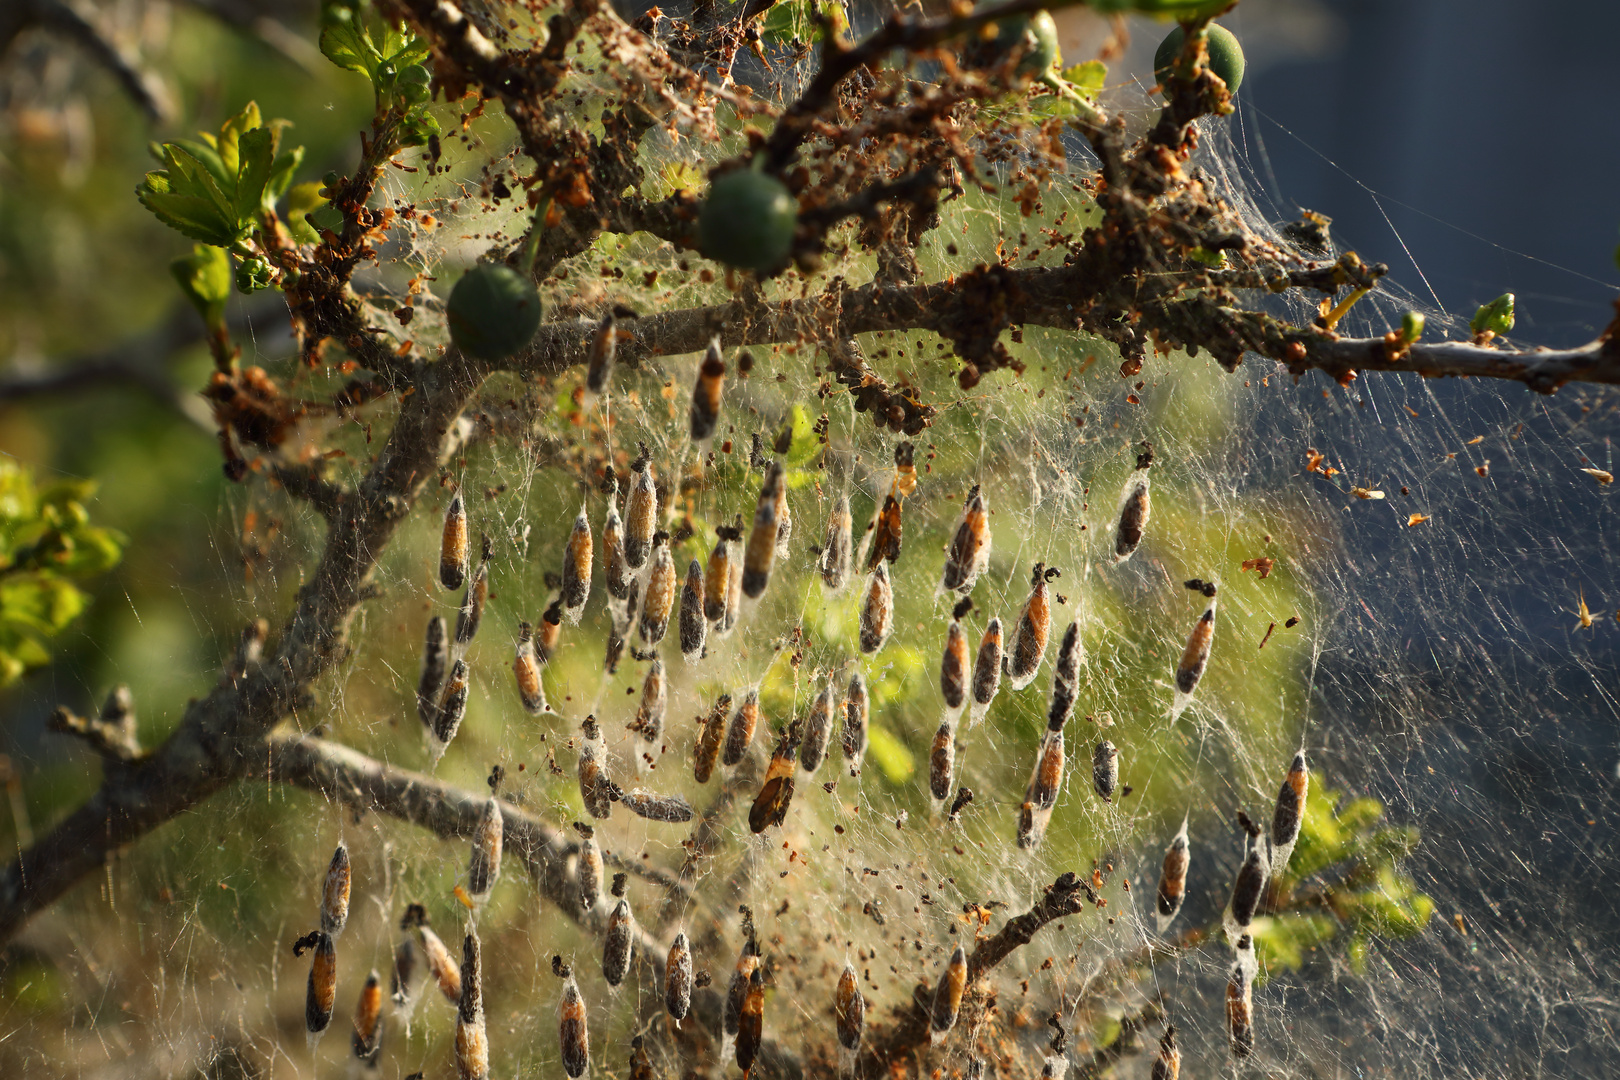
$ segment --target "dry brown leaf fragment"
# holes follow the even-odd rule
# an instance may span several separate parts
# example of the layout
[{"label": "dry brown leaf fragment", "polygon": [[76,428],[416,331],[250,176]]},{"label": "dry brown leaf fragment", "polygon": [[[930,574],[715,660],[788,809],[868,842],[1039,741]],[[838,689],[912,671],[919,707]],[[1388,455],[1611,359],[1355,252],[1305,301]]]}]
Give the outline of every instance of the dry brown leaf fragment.
[{"label": "dry brown leaf fragment", "polygon": [[1259,579],[1263,580],[1267,578],[1275,566],[1275,560],[1263,556],[1242,561],[1241,570],[1246,572],[1252,570],[1257,571]]},{"label": "dry brown leaf fragment", "polygon": [[1592,477],[1601,485],[1607,485],[1613,482],[1614,478],[1613,474],[1607,471],[1594,468],[1583,468],[1581,471]]},{"label": "dry brown leaf fragment", "polygon": [[1411,527],[1426,522],[1430,520],[1430,516],[1418,513],[1410,514],[1406,526]]},{"label": "dry brown leaf fragment", "polygon": [[1381,500],[1385,498],[1385,492],[1377,489],[1371,489],[1364,487],[1352,487],[1350,493],[1358,499],[1367,500]]}]

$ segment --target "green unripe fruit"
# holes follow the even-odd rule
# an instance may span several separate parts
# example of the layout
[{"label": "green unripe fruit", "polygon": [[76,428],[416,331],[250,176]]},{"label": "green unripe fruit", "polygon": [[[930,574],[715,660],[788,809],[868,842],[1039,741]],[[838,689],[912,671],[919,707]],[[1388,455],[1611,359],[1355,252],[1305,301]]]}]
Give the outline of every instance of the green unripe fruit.
[{"label": "green unripe fruit", "polygon": [[269,265],[264,259],[254,256],[239,261],[235,271],[235,282],[239,290],[244,293],[252,293],[269,287],[271,283],[271,273]]},{"label": "green unripe fruit", "polygon": [[1006,52],[1025,42],[1027,48],[1017,68],[1019,73],[1034,76],[1045,74],[1058,62],[1060,56],[1055,22],[1049,11],[1041,10],[1028,17],[1016,17],[1000,21],[997,25],[997,34],[994,44],[998,52]]},{"label": "green unripe fruit", "polygon": [[792,247],[798,208],[798,203],[780,180],[749,169],[731,171],[715,180],[703,205],[699,219],[700,250],[706,257],[734,266],[766,273],[785,264]]},{"label": "green unripe fruit", "polygon": [[399,73],[396,84],[402,98],[408,104],[419,104],[427,101],[431,95],[431,73],[424,66],[418,64],[408,66]]},{"label": "green unripe fruit", "polygon": [[447,306],[447,316],[452,342],[464,352],[483,360],[500,360],[515,354],[528,345],[539,325],[543,311],[535,284],[527,276],[505,265],[482,263],[469,270],[453,287]]},{"label": "green unripe fruit", "polygon": [[[1241,84],[1245,69],[1245,60],[1239,40],[1228,30],[1212,22],[1208,26],[1207,41],[1208,65],[1211,71],[1225,82],[1229,93],[1235,94]],[[1182,50],[1185,39],[1184,27],[1177,25],[1164,39],[1154,56],[1155,79],[1162,85],[1167,79]]]}]

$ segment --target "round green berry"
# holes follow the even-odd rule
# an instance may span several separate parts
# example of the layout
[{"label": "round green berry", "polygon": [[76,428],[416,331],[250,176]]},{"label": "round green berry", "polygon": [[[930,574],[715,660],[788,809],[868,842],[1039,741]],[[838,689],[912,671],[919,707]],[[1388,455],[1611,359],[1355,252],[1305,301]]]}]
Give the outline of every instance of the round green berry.
[{"label": "round green berry", "polygon": [[1058,62],[1060,55],[1055,21],[1049,11],[1041,10],[1030,16],[1009,18],[998,22],[994,47],[1002,54],[1024,42],[1026,49],[1017,69],[1020,74],[1038,76],[1046,73]]},{"label": "round green berry", "polygon": [[[1244,77],[1245,61],[1241,46],[1236,36],[1223,27],[1212,23],[1208,25],[1207,41],[1208,63],[1211,71],[1225,82],[1229,93],[1236,93]],[[1171,68],[1180,56],[1185,39],[1184,27],[1177,25],[1166,37],[1157,49],[1154,59],[1155,77],[1161,85],[1168,79]]]},{"label": "round green berry", "polygon": [[725,174],[714,181],[699,215],[700,251],[707,257],[730,265],[763,273],[777,269],[785,263],[791,250],[796,226],[798,203],[779,179],[748,169],[739,169]]},{"label": "round green berry", "polygon": [[519,352],[529,343],[540,323],[542,310],[537,288],[529,277],[505,265],[482,263],[469,270],[452,289],[447,307],[447,316],[452,342],[464,352],[484,360],[500,360]]}]

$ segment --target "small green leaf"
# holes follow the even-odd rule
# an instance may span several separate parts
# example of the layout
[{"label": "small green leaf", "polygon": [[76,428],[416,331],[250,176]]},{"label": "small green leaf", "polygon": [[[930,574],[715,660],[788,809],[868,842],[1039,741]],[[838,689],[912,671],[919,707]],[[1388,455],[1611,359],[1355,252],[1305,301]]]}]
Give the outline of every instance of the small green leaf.
[{"label": "small green leaf", "polygon": [[[307,244],[318,243],[320,239],[318,230],[321,226],[312,222],[311,213],[330,206],[325,197],[321,194],[322,186],[320,182],[311,181],[293,186],[287,194],[286,210],[284,215],[289,231],[297,242]],[[340,226],[342,219],[341,214],[333,208]]]},{"label": "small green leaf", "polygon": [[194,246],[192,254],[175,260],[170,265],[171,271],[184,294],[210,327],[222,325],[225,305],[229,297],[232,279],[229,259],[222,247],[200,244]]},{"label": "small green leaf", "polygon": [[820,450],[820,443],[816,435],[809,411],[801,404],[794,404],[791,416],[791,441],[787,452],[784,456],[784,465],[790,469],[796,469],[808,463]]},{"label": "small green leaf", "polygon": [[1470,329],[1477,334],[1487,332],[1500,336],[1512,330],[1515,324],[1515,296],[1511,293],[1505,293],[1494,300],[1480,307],[1470,322]]},{"label": "small green leaf", "polygon": [[319,46],[323,55],[338,67],[361,74],[373,80],[382,59],[363,27],[351,18],[348,22],[333,22],[323,27],[319,40]]},{"label": "small green leaf", "polygon": [[275,134],[271,129],[260,127],[245,133],[239,143],[240,161],[236,185],[234,208],[239,223],[250,226],[254,222],[264,205],[266,187],[269,182],[274,161]]},{"label": "small green leaf", "polygon": [[767,42],[773,44],[782,44],[795,39],[811,44],[820,39],[820,27],[810,16],[814,9],[813,0],[781,0],[771,8],[760,26],[761,37]]},{"label": "small green leaf", "polygon": [[239,113],[228,119],[222,127],[217,140],[205,135],[204,138],[216,143],[218,154],[227,176],[236,176],[242,172],[242,154],[241,139],[248,134],[263,129],[261,114],[255,102],[249,102]]},{"label": "small green leaf", "polygon": [[301,147],[278,155],[279,133],[285,121],[263,122],[256,104],[250,103],[223,125],[218,136],[204,134],[200,140],[179,140],[162,144],[160,149],[165,168],[147,174],[137,189],[138,199],[162,221],[191,239],[218,247],[227,247],[249,236],[288,185],[303,156]]},{"label": "small green leaf", "polygon": [[400,125],[398,138],[401,146],[407,147],[424,145],[431,137],[441,133],[441,128],[435,117],[419,107],[412,109]]},{"label": "small green leaf", "polygon": [[1425,316],[1421,313],[1413,311],[1407,311],[1403,316],[1401,334],[1401,340],[1407,344],[1412,344],[1419,340],[1425,328],[1426,322]]},{"label": "small green leaf", "polygon": [[162,222],[188,238],[206,244],[223,247],[238,239],[235,222],[219,212],[218,208],[207,198],[172,193],[161,189],[160,174],[148,174],[145,182],[137,189],[138,199]]},{"label": "small green leaf", "polygon": [[1092,97],[1105,86],[1108,68],[1106,64],[1098,60],[1090,60],[1063,70],[1061,74],[1063,79],[1073,85],[1076,89]]},{"label": "small green leaf", "polygon": [[265,212],[273,212],[275,203],[289,188],[297,169],[302,163],[305,149],[301,146],[277,155],[272,164],[261,202],[261,209]]}]

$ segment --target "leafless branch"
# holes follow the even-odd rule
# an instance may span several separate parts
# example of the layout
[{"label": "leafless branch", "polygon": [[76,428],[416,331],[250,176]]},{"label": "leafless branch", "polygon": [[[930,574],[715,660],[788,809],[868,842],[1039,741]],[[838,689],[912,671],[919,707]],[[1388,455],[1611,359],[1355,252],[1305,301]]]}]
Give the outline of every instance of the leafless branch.
[{"label": "leafless branch", "polygon": [[821,70],[782,117],[765,146],[766,168],[777,173],[791,164],[798,147],[811,130],[814,120],[834,102],[841,82],[859,68],[880,63],[892,50],[918,52],[970,33],[1000,19],[1077,6],[1086,0],[1010,0],[1001,4],[983,5],[968,15],[951,15],[919,20],[902,13],[892,14],[884,26],[855,46],[843,45],[828,34]]},{"label": "leafless branch", "polygon": [[0,52],[27,26],[36,25],[77,44],[118,81],[135,104],[154,122],[166,121],[173,111],[170,96],[160,82],[123,54],[77,6],[61,0],[15,0],[16,5],[6,16],[0,16]]},{"label": "leafless branch", "polygon": [[[1080,913],[1096,897],[1089,884],[1071,872],[1061,875],[1028,911],[1009,919],[997,933],[976,943],[968,958],[968,985],[970,989],[984,976],[1019,948],[1029,943],[1040,929],[1057,919]],[[908,1055],[929,1041],[929,996],[932,988],[919,986],[910,1005],[902,1009],[893,1027],[873,1038],[862,1051],[856,1067],[857,1075],[871,1080],[891,1074],[891,1070]]]},{"label": "leafless branch", "polygon": [[[52,396],[76,395],[129,386],[141,390],[211,435],[216,428],[208,407],[199,396],[178,386],[165,369],[177,352],[205,339],[205,327],[192,308],[179,304],[164,322],[147,332],[103,350],[81,356],[54,360],[48,365],[24,365],[14,361],[9,372],[0,377],[0,406]],[[242,305],[230,321],[233,328],[251,326],[285,314],[285,300],[278,294],[269,294]]]},{"label": "leafless branch", "polygon": [[1620,384],[1620,339],[1601,339],[1575,349],[1498,349],[1456,340],[1412,345],[1404,354],[1393,354],[1383,339],[1316,339],[1304,343],[1304,361],[1284,361],[1297,370],[1313,366],[1341,378],[1348,372],[1376,370],[1416,373],[1425,377],[1483,377],[1522,382],[1537,393],[1550,394],[1570,381],[1612,385]]},{"label": "leafless branch", "polygon": [[[392,767],[340,744],[310,735],[274,735],[266,738],[261,759],[248,767],[244,777],[291,784],[315,792],[360,812],[379,813],[417,825],[444,839],[470,839],[481,817],[488,797],[450,785],[430,776]],[[568,859],[579,847],[561,832],[505,799],[501,803],[505,849],[521,858],[536,889],[564,912],[596,931],[602,930],[600,914],[581,911],[578,877],[568,869]],[[657,940],[638,927],[637,953],[662,972],[665,950]]]},{"label": "leafless branch", "polygon": [[278,484],[292,496],[307,502],[329,521],[342,510],[343,504],[350,492],[323,476],[322,461],[309,464],[290,465],[277,463],[271,466],[271,474]]},{"label": "leafless branch", "polygon": [[126,764],[139,760],[143,755],[138,739],[128,686],[119,686],[112,691],[97,718],[92,719],[79,716],[62,706],[55,710],[46,721],[50,730],[75,736],[85,741],[99,754],[110,762]]}]

